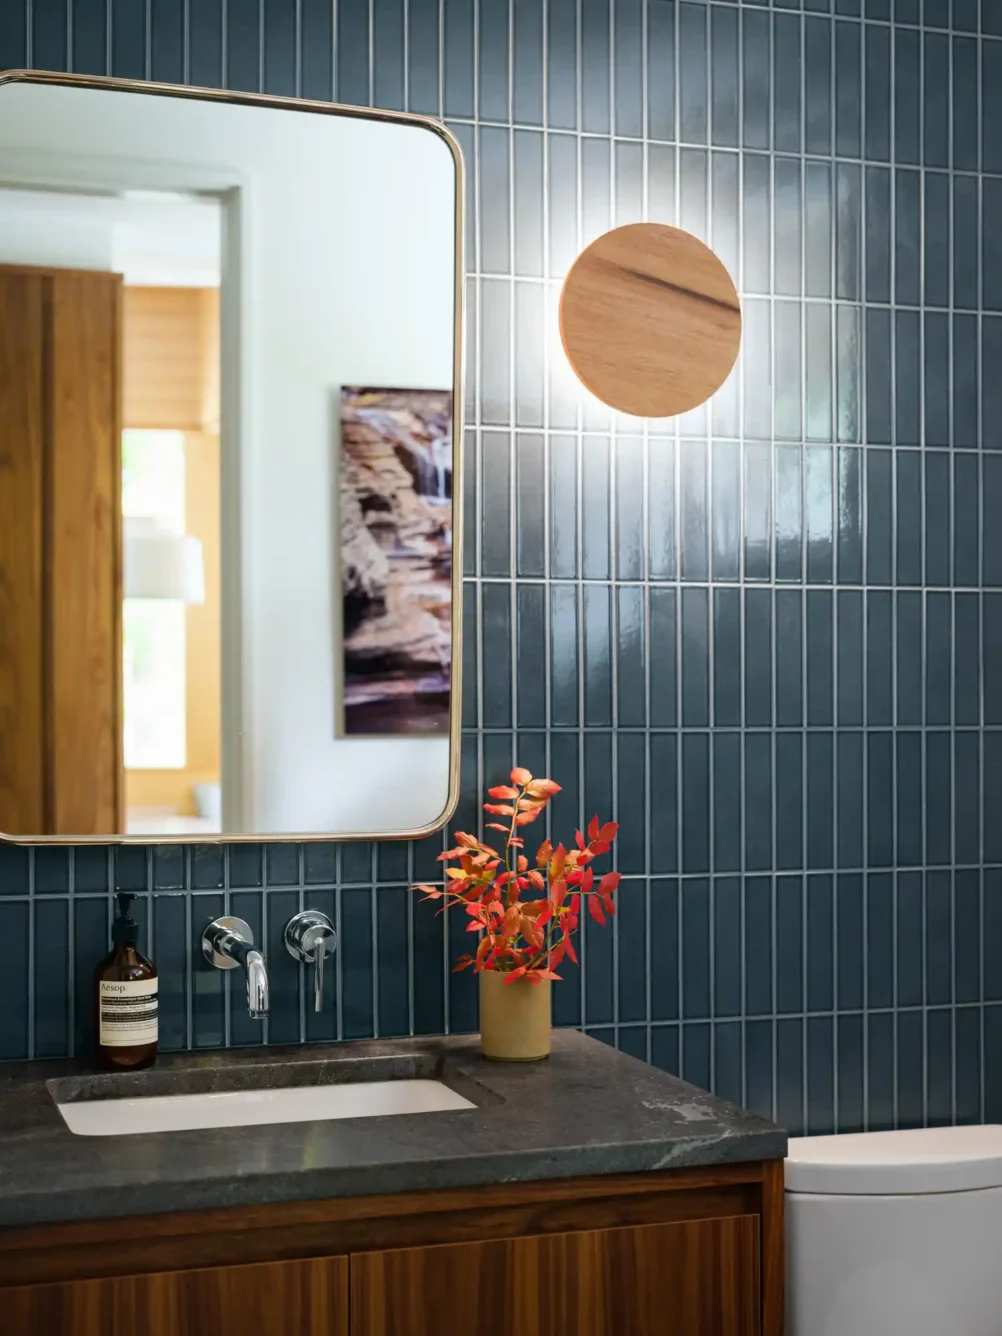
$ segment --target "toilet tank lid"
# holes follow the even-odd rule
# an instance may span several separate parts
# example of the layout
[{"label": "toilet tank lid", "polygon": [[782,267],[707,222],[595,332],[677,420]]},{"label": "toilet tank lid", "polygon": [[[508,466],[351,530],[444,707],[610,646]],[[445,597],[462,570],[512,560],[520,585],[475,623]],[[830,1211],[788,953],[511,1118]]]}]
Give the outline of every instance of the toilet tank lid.
[{"label": "toilet tank lid", "polygon": [[798,1138],[790,1138],[785,1170],[786,1191],[793,1193],[872,1195],[900,1195],[961,1191],[1002,1186],[1002,1125],[946,1127]]}]

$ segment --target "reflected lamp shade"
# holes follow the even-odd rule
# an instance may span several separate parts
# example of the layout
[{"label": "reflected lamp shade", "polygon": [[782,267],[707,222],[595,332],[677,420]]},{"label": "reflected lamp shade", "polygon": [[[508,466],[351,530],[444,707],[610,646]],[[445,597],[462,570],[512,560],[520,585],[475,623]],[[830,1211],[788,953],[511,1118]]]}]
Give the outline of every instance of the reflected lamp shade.
[{"label": "reflected lamp shade", "polygon": [[205,603],[205,578],[202,542],[197,538],[168,531],[151,518],[127,516],[124,521],[124,597],[129,598],[172,599],[191,605],[200,605]]}]

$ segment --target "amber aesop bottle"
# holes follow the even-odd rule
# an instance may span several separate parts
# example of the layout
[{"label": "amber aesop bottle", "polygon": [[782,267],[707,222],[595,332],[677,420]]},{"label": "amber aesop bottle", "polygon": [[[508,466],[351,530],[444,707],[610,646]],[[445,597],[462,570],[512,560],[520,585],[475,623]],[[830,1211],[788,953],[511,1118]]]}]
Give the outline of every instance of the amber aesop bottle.
[{"label": "amber aesop bottle", "polygon": [[119,908],[112,927],[113,950],[99,963],[95,972],[95,1018],[97,1053],[100,1064],[106,1068],[135,1070],[149,1066],[155,1061],[158,1043],[158,979],[156,967],[137,950],[138,925],[128,912],[135,895],[122,892],[117,895]]}]

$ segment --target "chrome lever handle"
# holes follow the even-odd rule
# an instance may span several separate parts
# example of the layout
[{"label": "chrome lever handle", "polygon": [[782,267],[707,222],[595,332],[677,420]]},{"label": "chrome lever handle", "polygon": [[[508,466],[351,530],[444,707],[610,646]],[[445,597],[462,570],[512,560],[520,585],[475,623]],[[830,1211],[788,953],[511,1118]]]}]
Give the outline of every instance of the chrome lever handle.
[{"label": "chrome lever handle", "polygon": [[314,967],[314,1003],[316,1012],[322,1011],[324,972],[324,962],[327,956],[333,954],[336,948],[336,932],[329,918],[319,911],[307,910],[297,914],[287,923],[284,935],[286,947],[291,955],[302,963],[312,963]]}]

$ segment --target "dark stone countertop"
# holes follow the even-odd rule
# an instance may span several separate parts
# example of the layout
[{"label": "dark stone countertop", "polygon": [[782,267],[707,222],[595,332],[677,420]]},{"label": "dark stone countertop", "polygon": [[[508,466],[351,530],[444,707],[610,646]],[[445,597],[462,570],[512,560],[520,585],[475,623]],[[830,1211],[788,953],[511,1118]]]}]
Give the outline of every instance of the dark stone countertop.
[{"label": "dark stone countertop", "polygon": [[[780,1158],[786,1154],[786,1134],[767,1121],[575,1031],[555,1031],[551,1058],[536,1064],[503,1064],[482,1059],[475,1037],[385,1040],[299,1047],[166,1055],[147,1073],[94,1075],[82,1062],[31,1062],[0,1066],[0,1227],[311,1199],[668,1169]],[[78,1136],[69,1131],[54,1101],[379,1080],[408,1076],[440,1078],[479,1107],[455,1111],[110,1137]]]}]

